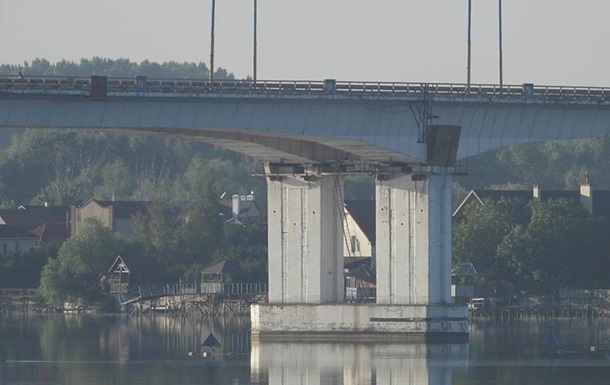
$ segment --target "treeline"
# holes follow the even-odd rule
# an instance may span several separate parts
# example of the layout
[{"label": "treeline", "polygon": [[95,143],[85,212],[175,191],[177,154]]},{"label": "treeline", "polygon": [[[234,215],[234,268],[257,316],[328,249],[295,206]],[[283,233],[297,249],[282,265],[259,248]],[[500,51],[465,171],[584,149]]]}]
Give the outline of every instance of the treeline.
[{"label": "treeline", "polygon": [[603,217],[593,216],[579,203],[562,199],[553,199],[546,201],[535,200],[530,202],[514,199],[503,198],[499,201],[484,200],[483,204],[473,203],[465,209],[463,216],[453,225],[453,242],[454,264],[472,263],[481,269],[482,275],[460,278],[468,283],[487,283],[499,297],[528,294],[557,294],[561,288],[584,289],[609,288],[607,272],[610,267],[610,222]]},{"label": "treeline", "polygon": [[161,200],[177,206],[190,205],[210,180],[217,192],[242,193],[253,190],[264,199],[264,180],[251,176],[262,171],[262,166],[259,161],[195,141],[164,139],[142,136],[109,134],[101,132],[69,130],[27,130],[13,138],[11,145],[0,153],[0,197],[3,207],[15,207],[22,204],[79,205],[91,199],[112,200]]},{"label": "treeline", "polygon": [[[89,59],[84,58],[77,62],[64,60],[54,63],[42,58],[38,58],[22,64],[0,64],[0,75],[17,75],[21,74],[25,76],[82,76],[87,77],[93,75],[116,77],[125,77],[146,76],[153,78],[204,79],[209,78],[209,69],[205,63],[181,62],[172,61],[161,63],[151,62],[147,60],[137,63],[125,58],[113,59],[96,57]],[[218,68],[214,74],[214,79],[233,79],[235,75],[222,68]]]},{"label": "treeline", "polygon": [[561,141],[549,141],[510,146],[472,157],[467,160],[468,175],[463,177],[455,177],[456,182],[465,189],[481,188],[500,189],[530,189],[535,184],[546,190],[577,190],[579,185],[585,180],[585,174],[590,175],[596,189],[610,190],[610,138]]}]

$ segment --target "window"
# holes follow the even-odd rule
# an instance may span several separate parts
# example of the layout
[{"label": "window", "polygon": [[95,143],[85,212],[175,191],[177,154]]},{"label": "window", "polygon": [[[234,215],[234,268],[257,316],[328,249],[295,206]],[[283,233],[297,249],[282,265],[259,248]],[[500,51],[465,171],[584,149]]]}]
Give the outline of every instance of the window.
[{"label": "window", "polygon": [[360,251],[360,243],[356,236],[352,235],[350,240],[350,244],[351,252],[354,253],[359,253]]}]

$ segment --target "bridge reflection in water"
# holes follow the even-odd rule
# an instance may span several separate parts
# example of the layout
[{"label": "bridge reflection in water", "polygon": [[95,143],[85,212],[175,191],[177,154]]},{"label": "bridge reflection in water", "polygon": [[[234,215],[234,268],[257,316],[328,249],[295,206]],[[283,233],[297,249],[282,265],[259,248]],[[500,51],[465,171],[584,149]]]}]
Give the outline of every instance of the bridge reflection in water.
[{"label": "bridge reflection in water", "polygon": [[313,385],[331,384],[342,385],[395,385],[399,384],[436,385],[451,385],[453,381],[453,370],[466,367],[468,359],[468,344],[425,344],[421,343],[393,344],[348,343],[342,344],[318,343],[282,343],[253,341],[251,349],[251,377],[252,383],[275,385],[302,384]]}]

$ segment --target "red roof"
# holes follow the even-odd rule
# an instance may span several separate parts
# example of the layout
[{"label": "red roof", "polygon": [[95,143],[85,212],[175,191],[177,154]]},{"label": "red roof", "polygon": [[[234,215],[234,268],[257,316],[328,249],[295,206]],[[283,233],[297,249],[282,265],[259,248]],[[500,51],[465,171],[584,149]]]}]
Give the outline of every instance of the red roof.
[{"label": "red roof", "polygon": [[38,236],[41,242],[62,242],[68,239],[71,233],[71,229],[64,223],[56,223],[58,222],[50,223],[47,222],[30,231],[34,234]]}]

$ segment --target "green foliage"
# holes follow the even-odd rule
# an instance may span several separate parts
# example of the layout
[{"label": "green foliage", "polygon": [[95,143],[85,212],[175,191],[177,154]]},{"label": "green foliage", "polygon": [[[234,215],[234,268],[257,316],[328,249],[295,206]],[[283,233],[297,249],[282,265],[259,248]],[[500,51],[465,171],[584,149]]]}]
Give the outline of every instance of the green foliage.
[{"label": "green foliage", "polygon": [[84,223],[82,230],[76,235],[67,240],[60,248],[57,259],[50,259],[42,271],[39,291],[48,305],[59,306],[66,302],[79,304],[90,302],[98,298],[101,292],[99,286],[101,277],[110,267],[117,255],[134,253],[133,244],[116,236],[99,222],[94,220],[89,220]]},{"label": "green foliage", "polygon": [[456,178],[460,184],[469,188],[488,188],[492,186],[517,186],[528,189],[536,183],[546,189],[575,189],[584,181],[586,172],[592,176],[597,189],[610,189],[610,138],[565,141],[547,141],[516,145],[477,155],[468,160],[469,176]]},{"label": "green foliage", "polygon": [[[147,76],[151,78],[174,78],[207,79],[210,71],[204,63],[190,63],[186,62],[180,63],[173,61],[158,63],[145,60],[140,63],[132,62],[128,59],[122,58],[116,60],[98,57],[94,57],[90,59],[82,59],[79,63],[63,60],[56,63],[51,63],[45,59],[37,58],[30,63],[26,61],[23,65],[0,65],[0,75],[16,75],[21,71],[24,75],[37,76],[87,76],[96,75],[118,77],[124,77]],[[222,68],[218,68],[214,75],[215,79],[233,79],[234,75]]]},{"label": "green foliage", "polygon": [[223,232],[224,222],[219,213],[219,200],[220,192],[213,180],[211,174],[206,174],[201,182],[200,189],[194,190],[199,192],[195,198],[185,209],[185,215],[186,221],[182,237],[184,241],[183,258],[186,266],[195,263],[200,263],[207,264],[215,260],[215,255],[222,244],[223,240]]},{"label": "green foliage", "polygon": [[134,238],[139,242],[146,254],[154,258],[164,266],[169,267],[175,263],[176,256],[179,255],[181,248],[181,239],[183,227],[183,221],[177,209],[160,200],[154,200],[145,212],[137,214],[133,219],[135,235]]},{"label": "green foliage", "polygon": [[112,198],[124,200],[143,200],[162,199],[174,204],[186,204],[193,201],[198,190],[192,189],[201,187],[201,175],[208,172],[215,182],[225,191],[257,190],[264,197],[264,179],[253,178],[250,171],[260,167],[260,162],[254,162],[239,155],[204,144],[183,141],[126,135],[118,135],[72,130],[26,130],[23,135],[14,138],[11,145],[0,153],[0,195],[4,202],[13,202],[39,204],[46,202],[53,205],[68,204],[82,204],[93,198],[108,200]]},{"label": "green foliage", "polygon": [[457,263],[472,262],[476,264],[484,263],[494,270],[501,270],[502,261],[494,260],[497,246],[507,234],[509,234],[524,216],[523,209],[525,203],[521,200],[504,198],[499,201],[484,200],[482,205],[475,201],[465,208],[464,219],[455,224],[453,228],[453,250]]},{"label": "green foliage", "polygon": [[454,226],[453,240],[457,263],[471,262],[491,268],[495,272],[487,281],[497,288],[514,293],[554,293],[560,288],[598,288],[607,286],[603,273],[610,265],[610,253],[608,253],[608,223],[602,218],[593,217],[578,203],[561,199],[542,202],[536,200],[526,204],[518,200],[485,201],[483,205],[474,205],[468,208],[462,220]]},{"label": "green foliage", "polygon": [[216,258],[233,260],[238,262],[241,268],[241,273],[233,278],[240,282],[267,282],[267,234],[266,217],[243,219],[243,225],[235,224],[226,224],[224,227],[224,240],[222,249],[217,252]]},{"label": "green foliage", "polygon": [[41,270],[49,258],[57,256],[57,248],[53,245],[43,245],[42,247],[34,249],[25,253],[17,253],[6,257],[0,258],[0,287],[11,288],[35,288],[39,286]]}]

